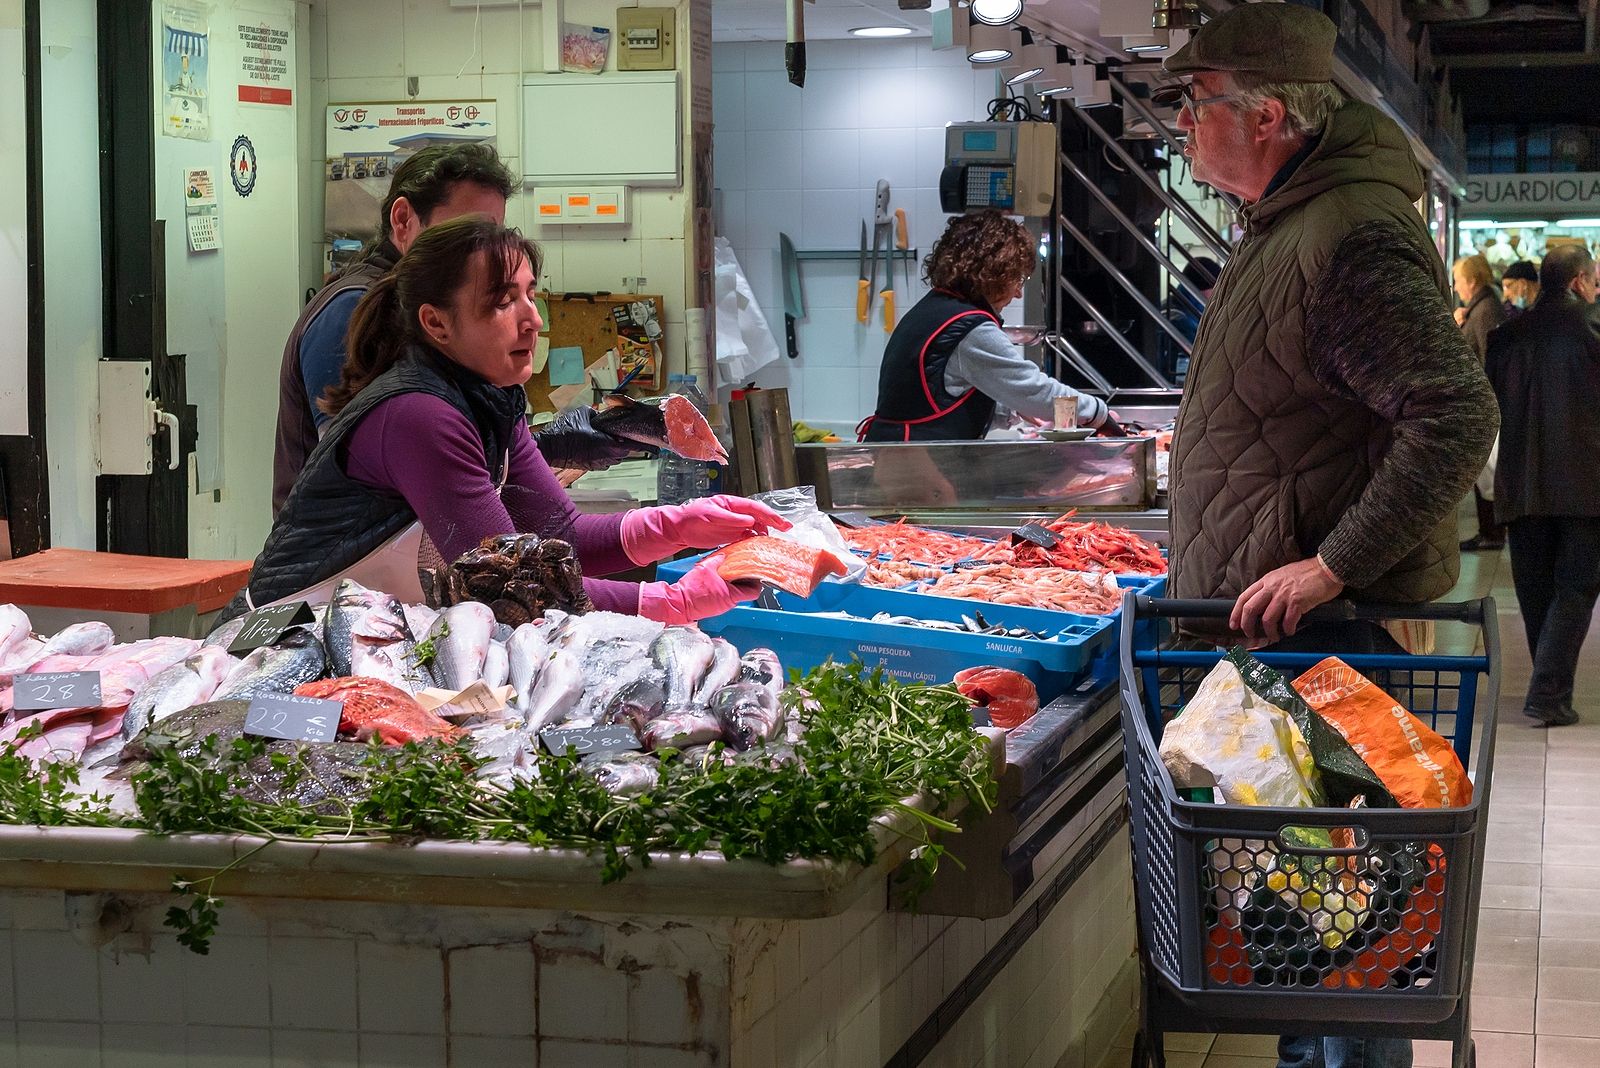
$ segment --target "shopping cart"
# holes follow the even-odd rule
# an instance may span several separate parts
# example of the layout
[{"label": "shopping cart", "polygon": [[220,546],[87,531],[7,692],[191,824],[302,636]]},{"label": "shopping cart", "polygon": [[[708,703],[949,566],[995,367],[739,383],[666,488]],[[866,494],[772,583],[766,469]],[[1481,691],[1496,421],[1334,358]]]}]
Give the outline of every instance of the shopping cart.
[{"label": "shopping cart", "polygon": [[[1162,730],[1223,655],[1220,651],[1138,648],[1137,624],[1152,618],[1227,618],[1233,602],[1156,600],[1130,593],[1124,600],[1120,641],[1122,713],[1131,817],[1142,999],[1133,1066],[1164,1068],[1163,1035],[1172,1031],[1387,1037],[1452,1041],[1454,1068],[1475,1065],[1470,1026],[1470,994],[1499,686],[1499,644],[1493,600],[1392,608],[1343,604],[1319,610],[1307,619],[1458,620],[1481,632],[1481,655],[1339,655],[1450,741],[1475,783],[1471,805],[1450,809],[1306,809],[1230,806],[1192,800],[1174,786],[1157,752]],[[1336,649],[1323,654],[1258,654],[1291,679]],[[1331,829],[1337,847],[1307,847]]]}]

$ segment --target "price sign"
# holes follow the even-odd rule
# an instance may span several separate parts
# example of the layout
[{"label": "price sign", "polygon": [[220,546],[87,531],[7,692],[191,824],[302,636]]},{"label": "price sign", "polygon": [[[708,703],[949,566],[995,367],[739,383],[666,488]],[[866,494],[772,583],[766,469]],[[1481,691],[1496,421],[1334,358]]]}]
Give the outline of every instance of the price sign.
[{"label": "price sign", "polygon": [[81,707],[90,708],[99,706],[101,702],[101,675],[98,670],[54,673],[23,673],[15,675],[13,683],[13,707],[18,711],[38,711]]},{"label": "price sign", "polygon": [[331,742],[335,739],[342,711],[341,701],[282,694],[265,694],[253,697],[247,711],[244,727],[244,733],[258,736],[315,742]]},{"label": "price sign", "polygon": [[848,528],[857,529],[885,525],[883,521],[876,519],[864,512],[858,511],[830,513],[835,522]]},{"label": "price sign", "polygon": [[554,755],[564,755],[569,748],[581,755],[603,752],[607,753],[640,750],[642,746],[634,730],[626,725],[600,725],[591,727],[565,728],[550,728],[540,732],[540,739],[547,751]]},{"label": "price sign", "polygon": [[1045,549],[1052,549],[1058,546],[1061,540],[1059,535],[1038,523],[1028,523],[1012,532],[1011,537],[1014,541],[1026,541]]},{"label": "price sign", "polygon": [[275,643],[289,627],[314,622],[314,613],[303,600],[289,603],[257,609],[246,616],[244,623],[227,650],[233,654],[241,654]]}]

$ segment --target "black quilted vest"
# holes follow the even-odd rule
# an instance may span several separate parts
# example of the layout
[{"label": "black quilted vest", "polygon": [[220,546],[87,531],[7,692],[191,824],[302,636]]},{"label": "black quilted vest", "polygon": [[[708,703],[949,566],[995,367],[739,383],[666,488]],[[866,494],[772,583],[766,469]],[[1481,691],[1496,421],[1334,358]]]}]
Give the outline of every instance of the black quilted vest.
[{"label": "black quilted vest", "polygon": [[875,412],[858,427],[859,440],[869,442],[979,440],[986,434],[996,409],[995,401],[971,387],[958,397],[945,388],[945,369],[958,344],[972,329],[984,322],[999,322],[989,308],[967,302],[944,290],[931,291],[905,315],[887,342],[880,372],[879,392]]},{"label": "black quilted vest", "polygon": [[[370,383],[332,422],[304,465],[254,564],[248,589],[253,602],[259,606],[304,590],[352,566],[417,519],[416,514],[399,494],[362,485],[344,473],[348,442],[365,415],[385,400],[407,393],[423,393],[443,399],[472,421],[483,442],[485,464],[493,482],[499,484],[514,429],[525,416],[526,396],[520,387],[496,387],[430,348],[414,347],[392,368]],[[236,614],[232,604],[225,615]]]}]

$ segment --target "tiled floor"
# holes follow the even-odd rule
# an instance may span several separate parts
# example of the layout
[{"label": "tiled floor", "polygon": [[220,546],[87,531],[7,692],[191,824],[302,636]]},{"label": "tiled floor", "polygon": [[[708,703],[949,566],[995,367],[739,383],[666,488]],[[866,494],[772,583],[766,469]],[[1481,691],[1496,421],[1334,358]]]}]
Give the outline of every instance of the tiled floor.
[{"label": "tiled floor", "polygon": [[[1600,1068],[1600,627],[1592,631],[1580,667],[1575,705],[1584,719],[1577,725],[1549,731],[1533,728],[1520,712],[1531,664],[1513,589],[1508,555],[1467,555],[1455,598],[1493,594],[1498,604],[1503,654],[1503,680],[1474,980],[1473,1012],[1479,1068]],[[1276,1068],[1275,1039],[1269,1036],[1173,1035],[1168,1042],[1168,1068]],[[1451,1063],[1448,1043],[1418,1043],[1415,1050],[1416,1068],[1437,1068]]]}]

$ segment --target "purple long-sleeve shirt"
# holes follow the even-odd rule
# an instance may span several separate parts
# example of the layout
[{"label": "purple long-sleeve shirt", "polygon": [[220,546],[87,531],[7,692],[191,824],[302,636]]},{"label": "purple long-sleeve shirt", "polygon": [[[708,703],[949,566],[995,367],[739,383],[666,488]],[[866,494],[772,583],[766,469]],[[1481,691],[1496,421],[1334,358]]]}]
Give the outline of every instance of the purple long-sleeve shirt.
[{"label": "purple long-sleeve shirt", "polygon": [[614,573],[635,566],[623,550],[621,534],[622,515],[581,515],[536,447],[525,423],[513,432],[506,486],[498,493],[484,461],[482,440],[471,421],[447,402],[431,395],[410,392],[384,401],[368,412],[350,438],[345,473],[363,485],[399,493],[416,513],[443,558],[451,561],[487,537],[516,532],[558,538],[573,544],[586,575],[583,585],[598,609],[637,613],[639,600],[639,584],[586,577]]}]

